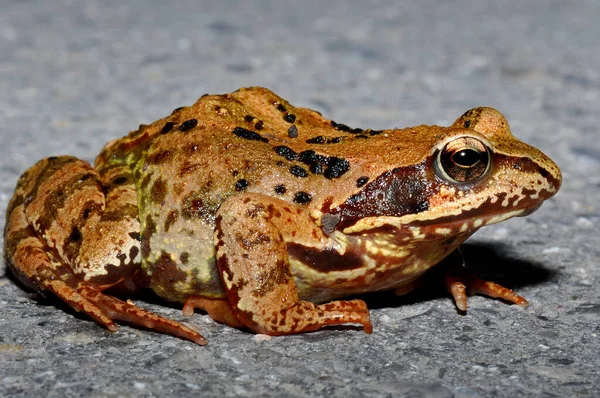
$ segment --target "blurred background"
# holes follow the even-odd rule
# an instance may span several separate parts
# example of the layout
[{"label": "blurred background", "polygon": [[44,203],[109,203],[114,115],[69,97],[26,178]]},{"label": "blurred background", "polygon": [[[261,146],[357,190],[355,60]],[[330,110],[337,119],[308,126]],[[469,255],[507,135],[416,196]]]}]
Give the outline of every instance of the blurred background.
[{"label": "blurred background", "polygon": [[[376,332],[370,337],[354,329],[341,328],[300,336],[266,339],[219,325],[198,313],[190,320],[211,342],[203,348],[173,338],[125,327],[114,335],[54,303],[42,305],[13,283],[0,266],[0,395],[19,396],[213,395],[218,396],[426,396],[447,397],[506,396],[599,396],[600,294],[594,287],[598,283],[600,167],[599,103],[600,95],[600,2],[592,0],[410,1],[163,1],[1,0],[0,23],[0,228],[18,176],[39,158],[68,153],[92,162],[105,143],[194,101],[204,93],[227,93],[244,86],[266,86],[296,105],[317,109],[327,117],[355,127],[387,128],[426,124],[450,124],[467,109],[482,105],[495,107],[506,115],[516,136],[546,152],[563,170],[564,184],[561,193],[534,215],[485,229],[476,234],[473,262],[510,281],[533,305],[525,311],[489,299],[471,298],[468,316],[460,316],[444,293],[397,302],[387,298],[372,312]],[[143,306],[180,320],[180,311],[156,301]]]}]

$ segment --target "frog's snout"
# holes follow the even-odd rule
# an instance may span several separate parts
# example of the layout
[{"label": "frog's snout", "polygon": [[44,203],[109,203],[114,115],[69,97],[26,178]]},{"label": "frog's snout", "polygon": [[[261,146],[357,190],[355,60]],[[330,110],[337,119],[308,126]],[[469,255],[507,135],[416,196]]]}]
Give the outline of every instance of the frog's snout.
[{"label": "frog's snout", "polygon": [[546,181],[546,190],[547,196],[543,199],[547,199],[555,195],[560,189],[562,182],[562,174],[558,166],[547,156],[542,154],[544,161],[540,165],[540,174]]}]

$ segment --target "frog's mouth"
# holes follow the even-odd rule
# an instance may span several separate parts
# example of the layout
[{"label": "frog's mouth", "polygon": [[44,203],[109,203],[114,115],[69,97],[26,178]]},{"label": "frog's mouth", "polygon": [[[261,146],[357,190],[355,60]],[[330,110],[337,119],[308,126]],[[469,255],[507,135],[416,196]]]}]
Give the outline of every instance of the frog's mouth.
[{"label": "frog's mouth", "polygon": [[433,220],[417,220],[404,224],[398,225],[402,228],[425,228],[428,230],[448,230],[455,233],[459,233],[477,230],[481,227],[498,223],[514,217],[525,217],[535,212],[542,206],[543,201],[533,206],[525,206],[518,208],[508,209],[504,211],[477,213],[479,212],[469,212],[456,216],[444,217]]},{"label": "frog's mouth", "polygon": [[531,214],[541,207],[542,203],[536,205],[496,212],[482,212],[477,209],[456,215],[434,218],[418,219],[415,215],[399,217],[387,216],[364,218],[360,222],[343,229],[344,234],[382,233],[422,240],[435,239],[462,234],[470,234],[482,227],[498,223],[513,217],[523,217]]},{"label": "frog's mouth", "polygon": [[530,193],[530,196],[519,199],[518,204],[514,203],[501,204],[501,201],[496,198],[490,198],[477,206],[467,210],[462,211],[457,214],[435,216],[424,213],[412,215],[408,215],[406,219],[402,217],[394,223],[401,230],[407,228],[420,228],[429,231],[439,231],[439,233],[461,233],[476,230],[483,226],[499,223],[513,217],[522,217],[530,215],[536,211],[541,207],[545,200],[554,195],[556,191],[553,192],[544,190],[534,193]]}]

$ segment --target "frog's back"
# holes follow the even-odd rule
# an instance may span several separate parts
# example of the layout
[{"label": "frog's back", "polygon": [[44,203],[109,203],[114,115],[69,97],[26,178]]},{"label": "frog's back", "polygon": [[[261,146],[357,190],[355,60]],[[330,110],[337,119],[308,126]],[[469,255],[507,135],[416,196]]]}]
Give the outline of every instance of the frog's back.
[{"label": "frog's back", "polygon": [[202,96],[193,106],[178,108],[170,115],[108,144],[96,160],[96,166],[101,168],[114,163],[128,163],[132,168],[140,197],[140,206],[145,208],[157,202],[162,209],[180,207],[181,213],[204,218],[209,224],[223,200],[237,192],[257,192],[317,208],[328,201],[330,209],[357,191],[367,181],[393,168],[418,163],[426,156],[435,138],[431,127],[421,126],[403,130],[366,130],[351,128],[324,118],[318,112],[304,108],[296,108],[267,89],[259,87],[243,88],[231,94]]}]

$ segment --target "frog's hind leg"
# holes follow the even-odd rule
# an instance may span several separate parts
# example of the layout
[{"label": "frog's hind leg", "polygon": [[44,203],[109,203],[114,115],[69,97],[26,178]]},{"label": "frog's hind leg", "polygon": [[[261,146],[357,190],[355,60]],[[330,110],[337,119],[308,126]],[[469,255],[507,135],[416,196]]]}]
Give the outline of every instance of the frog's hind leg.
[{"label": "frog's hind leg", "polygon": [[289,265],[286,242],[282,234],[291,239],[291,235],[304,233],[316,240],[326,242],[326,238],[306,213],[299,207],[277,199],[257,194],[247,194],[233,197],[223,203],[217,213],[215,235],[217,262],[225,288],[235,316],[245,325],[256,332],[272,335],[290,334],[316,330],[324,326],[351,323],[362,324],[366,333],[372,333],[372,328],[367,307],[362,300],[336,301],[320,305],[301,300]]},{"label": "frog's hind leg", "polygon": [[139,224],[135,215],[123,205],[131,201],[132,196],[124,185],[126,177],[114,182],[113,187],[102,183],[98,174],[91,166],[84,162],[71,157],[46,158],[30,169],[21,177],[7,211],[4,255],[12,271],[23,283],[40,291],[50,291],[77,311],[83,312],[111,331],[119,329],[114,320],[124,321],[144,327],[168,333],[203,344],[207,341],[195,331],[184,325],[159,316],[103,293],[102,289],[117,285],[134,290],[132,279],[140,268],[136,261],[139,250]]},{"label": "frog's hind leg", "polygon": [[[21,279],[26,279],[29,285],[33,284],[39,291],[50,291],[78,312],[83,312],[95,321],[113,332],[119,330],[114,320],[124,321],[147,328],[171,334],[203,345],[207,342],[198,332],[182,324],[144,310],[132,304],[117,299],[104,293],[75,277],[67,266],[51,256],[47,249],[37,237],[30,235],[23,238],[12,253],[10,263],[14,273]],[[23,236],[28,232],[22,230]]]}]

